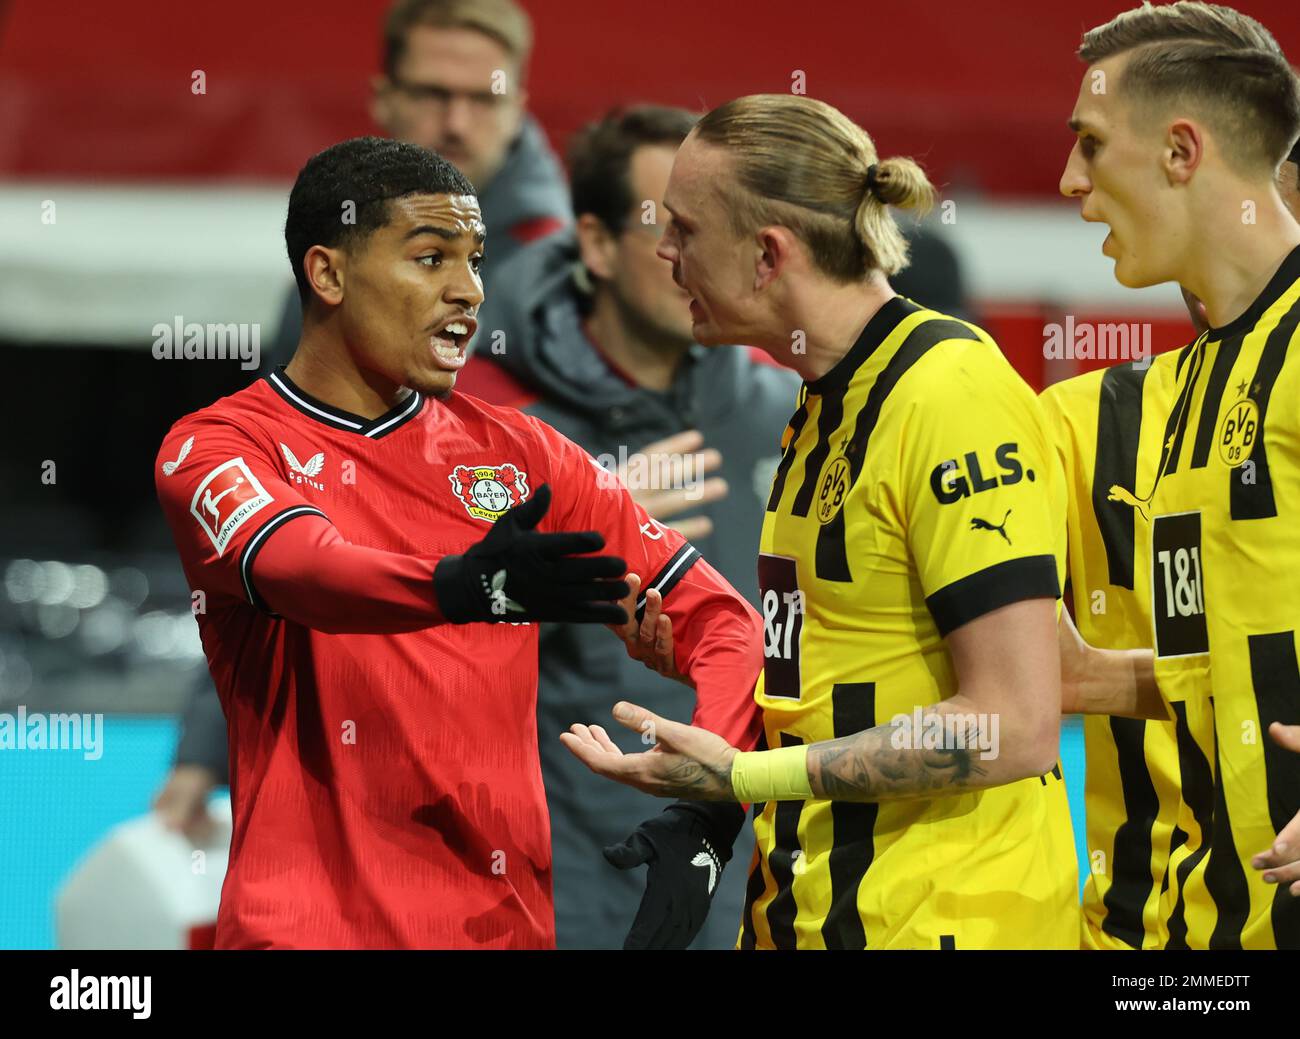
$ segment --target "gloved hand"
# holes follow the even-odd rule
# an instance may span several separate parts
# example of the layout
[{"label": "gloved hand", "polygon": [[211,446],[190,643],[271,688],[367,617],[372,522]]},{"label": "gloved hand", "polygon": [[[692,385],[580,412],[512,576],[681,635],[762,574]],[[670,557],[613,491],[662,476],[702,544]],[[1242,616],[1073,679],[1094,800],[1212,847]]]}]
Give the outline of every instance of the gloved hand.
[{"label": "gloved hand", "polygon": [[439,608],[448,621],[459,624],[480,621],[546,621],[626,624],[627,615],[617,601],[629,594],[628,584],[621,579],[627,564],[617,556],[580,554],[600,551],[606,542],[596,531],[541,533],[534,530],[547,511],[552,497],[548,485],[543,484],[528,501],[505,512],[482,539],[462,554],[444,557],[435,567],[434,582]]},{"label": "gloved hand", "polygon": [[624,945],[624,949],[686,949],[696,937],[703,925],[724,866],[730,860],[734,843],[746,816],[741,805],[731,802],[677,801],[658,816],[641,824],[623,843],[603,849],[605,859],[621,871],[648,863],[646,890]]}]

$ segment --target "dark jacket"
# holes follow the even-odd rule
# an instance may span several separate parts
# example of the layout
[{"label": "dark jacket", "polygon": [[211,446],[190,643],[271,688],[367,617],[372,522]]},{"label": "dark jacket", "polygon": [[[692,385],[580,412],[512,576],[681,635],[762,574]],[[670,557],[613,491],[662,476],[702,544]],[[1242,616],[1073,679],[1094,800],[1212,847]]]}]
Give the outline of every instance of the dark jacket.
[{"label": "dark jacket", "polygon": [[[786,422],[794,410],[799,378],[793,373],[756,360],[746,347],[691,348],[667,393],[631,386],[611,368],[583,333],[579,293],[572,278],[577,248],[572,232],[562,232],[525,249],[498,273],[494,291],[480,312],[479,352],[471,364],[496,364],[534,397],[521,408],[556,428],[595,456],[634,452],[649,443],[692,427],[702,432],[706,446],[720,450],[729,496],[684,515],[709,515],[714,533],[694,543],[704,557],[757,606],[756,560],[764,509]],[[662,810],[666,803],[594,775],[562,746],[557,736],[575,722],[600,722],[626,751],[645,750],[638,737],[613,723],[608,712],[618,699],[628,699],[676,720],[690,721],[695,693],[629,659],[621,642],[600,626],[548,626],[542,633],[539,694],[539,733],[542,767],[551,815],[558,941],[561,947],[620,947],[644,891],[644,869],[622,874],[605,863],[599,849],[624,839],[638,823]],[[747,823],[724,873],[709,920],[695,947],[731,948],[736,940],[753,832]],[[504,332],[501,355],[489,353],[497,331]]]}]

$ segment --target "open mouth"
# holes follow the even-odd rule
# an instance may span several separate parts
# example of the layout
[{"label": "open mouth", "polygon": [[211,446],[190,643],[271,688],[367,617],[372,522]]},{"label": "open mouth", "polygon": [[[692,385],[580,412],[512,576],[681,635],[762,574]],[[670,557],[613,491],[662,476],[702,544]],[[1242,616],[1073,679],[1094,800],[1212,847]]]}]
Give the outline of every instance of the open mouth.
[{"label": "open mouth", "polygon": [[456,317],[448,320],[436,328],[431,337],[430,343],[435,360],[443,369],[456,370],[462,367],[466,360],[467,347],[477,327],[477,322],[471,317]]}]

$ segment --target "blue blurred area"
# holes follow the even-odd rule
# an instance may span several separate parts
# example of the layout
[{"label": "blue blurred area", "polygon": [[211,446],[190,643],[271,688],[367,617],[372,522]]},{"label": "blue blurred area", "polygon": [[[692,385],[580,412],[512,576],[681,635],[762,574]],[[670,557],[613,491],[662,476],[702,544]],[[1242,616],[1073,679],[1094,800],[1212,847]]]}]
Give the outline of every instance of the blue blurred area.
[{"label": "blue blurred area", "polygon": [[[54,947],[53,897],[81,857],[115,825],[144,813],[169,770],[179,732],[175,717],[107,717],[104,722],[103,755],[98,761],[86,761],[80,751],[1,751],[0,759],[0,949],[46,949]],[[1082,726],[1077,719],[1069,719],[1062,729],[1062,758],[1074,825],[1082,883],[1087,869],[1083,811],[1084,760]]]},{"label": "blue blurred area", "polygon": [[1089,869],[1084,808],[1085,756],[1082,718],[1077,715],[1063,720],[1061,746],[1061,756],[1071,813],[1079,871],[1080,893],[1086,881]]},{"label": "blue blurred area", "polygon": [[79,750],[0,750],[0,904],[0,948],[46,949],[54,946],[53,900],[55,893],[80,860],[114,825],[144,813],[168,772],[178,737],[178,721],[173,717],[105,716],[100,759],[89,762]]}]

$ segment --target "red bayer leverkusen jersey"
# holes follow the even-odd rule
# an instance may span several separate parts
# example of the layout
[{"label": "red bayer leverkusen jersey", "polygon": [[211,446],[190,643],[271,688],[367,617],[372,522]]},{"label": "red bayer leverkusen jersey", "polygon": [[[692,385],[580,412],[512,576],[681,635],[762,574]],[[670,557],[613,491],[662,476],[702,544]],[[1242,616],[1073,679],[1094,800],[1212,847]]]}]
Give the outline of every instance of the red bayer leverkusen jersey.
[{"label": "red bayer leverkusen jersey", "polygon": [[437,612],[431,576],[438,558],[467,550],[503,513],[547,482],[554,497],[541,531],[596,529],[649,587],[659,586],[674,627],[678,665],[697,680],[696,722],[743,747],[751,747],[759,726],[751,689],[761,663],[758,616],[677,533],[659,526],[580,448],[533,418],[456,393],[441,401],[412,392],[387,414],[368,420],[332,407],[298,389],[282,371],[177,422],[162,444],[155,472],[157,489],[195,597],[203,646],[228,721],[234,831],[217,928],[217,947],[553,947],[549,828],[539,763],[535,722],[538,634],[534,623],[448,625]]}]

